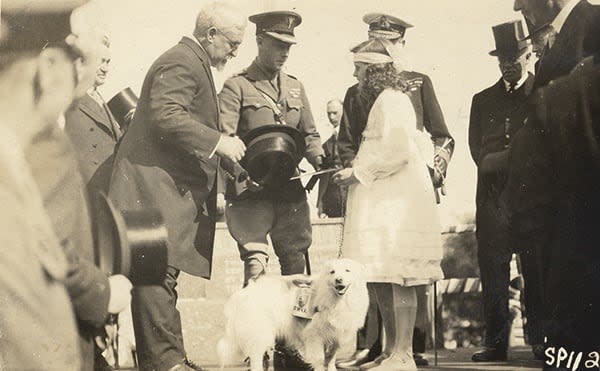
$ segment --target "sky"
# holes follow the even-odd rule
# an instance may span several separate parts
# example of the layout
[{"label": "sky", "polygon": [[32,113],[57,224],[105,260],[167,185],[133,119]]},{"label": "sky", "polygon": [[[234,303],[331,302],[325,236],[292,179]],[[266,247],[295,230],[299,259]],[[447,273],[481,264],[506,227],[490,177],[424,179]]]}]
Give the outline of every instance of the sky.
[{"label": "sky", "polygon": [[[455,155],[450,165],[447,181],[447,197],[443,198],[441,208],[444,222],[448,224],[473,220],[476,174],[468,149],[467,135],[470,104],[473,95],[495,83],[500,77],[497,60],[487,54],[494,46],[491,26],[520,18],[520,14],[512,10],[513,0],[389,0],[367,1],[343,0],[227,0],[234,2],[248,15],[268,10],[295,10],[303,17],[302,24],[295,29],[299,43],[292,48],[285,70],[296,77],[304,84],[318,128],[324,140],[331,134],[325,111],[326,102],[333,98],[343,98],[346,89],[354,83],[352,57],[348,48],[367,38],[367,25],[361,21],[365,13],[379,11],[395,15],[414,25],[406,34],[406,50],[412,69],[430,76],[450,131],[456,141]],[[102,90],[107,100],[128,85],[138,94],[146,72],[155,59],[184,35],[190,35],[202,0],[94,0],[97,11],[96,21],[106,28],[111,38],[112,61],[110,74]],[[248,66],[256,56],[255,27],[249,23],[237,58],[231,60],[222,73],[214,71],[218,89],[226,78]]]}]

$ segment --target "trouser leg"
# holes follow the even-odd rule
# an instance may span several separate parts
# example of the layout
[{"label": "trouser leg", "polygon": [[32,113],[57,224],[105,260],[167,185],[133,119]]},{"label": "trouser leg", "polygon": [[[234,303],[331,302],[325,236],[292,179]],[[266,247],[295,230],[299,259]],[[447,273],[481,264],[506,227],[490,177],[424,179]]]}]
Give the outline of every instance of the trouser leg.
[{"label": "trouser leg", "polygon": [[524,295],[525,311],[524,316],[526,320],[524,328],[528,338],[528,343],[531,345],[543,344],[542,317],[543,304],[542,297],[542,283],[540,280],[539,267],[533,247],[528,246],[519,254],[521,263],[521,267],[524,283],[523,291]]},{"label": "trouser leg", "polygon": [[357,349],[370,349],[376,357],[381,351],[381,344],[380,337],[381,323],[379,311],[378,309],[376,295],[372,286],[367,286],[369,293],[369,305],[364,327],[357,332]]},{"label": "trouser leg", "polygon": [[168,267],[166,276],[162,285],[134,287],[132,294],[132,316],[136,341],[136,347],[139,363],[139,370],[144,371],[160,371],[167,370],[175,365],[184,361],[186,357],[183,341],[180,314],[176,307],[177,297],[176,287],[179,271],[172,267]]},{"label": "trouser leg", "polygon": [[244,286],[249,279],[257,277],[266,271],[268,260],[268,244],[267,235],[271,230],[275,216],[272,201],[262,200],[245,199],[243,200],[235,200],[228,203],[226,213],[228,229],[233,238],[237,241],[241,260],[244,262]]},{"label": "trouser leg", "polygon": [[512,254],[501,246],[493,246],[479,239],[478,244],[478,256],[482,286],[483,306],[484,317],[486,325],[486,346],[503,350],[507,349],[510,324],[508,305],[510,262]]},{"label": "trouser leg", "polygon": [[271,233],[271,238],[274,250],[279,259],[282,275],[289,275],[303,273],[306,265],[305,259],[305,255],[312,242],[312,228],[310,220],[310,210],[307,200],[303,200],[292,202],[275,202],[274,206],[275,210],[275,219]]}]

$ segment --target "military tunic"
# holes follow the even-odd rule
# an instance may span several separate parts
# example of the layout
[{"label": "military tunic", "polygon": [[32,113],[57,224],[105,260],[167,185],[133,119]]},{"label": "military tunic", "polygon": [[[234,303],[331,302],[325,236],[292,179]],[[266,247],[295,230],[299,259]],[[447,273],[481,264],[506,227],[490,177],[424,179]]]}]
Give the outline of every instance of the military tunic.
[{"label": "military tunic", "polygon": [[[246,261],[255,258],[266,264],[267,234],[270,234],[274,249],[279,258],[283,274],[303,273],[305,265],[304,253],[311,244],[311,234],[310,213],[305,192],[300,181],[296,179],[283,188],[267,189],[253,193],[245,192],[241,197],[234,197],[231,181],[228,186],[226,215],[229,231],[238,243],[242,260]],[[294,77],[282,72],[271,78],[255,60],[246,70],[228,79],[219,95],[221,117],[223,129],[227,134],[242,137],[251,130],[266,125],[277,123],[278,115],[283,124],[296,128],[305,136],[306,146],[305,158],[314,165],[318,157],[323,155],[320,138],[315,126],[309,103],[302,84]]]}]

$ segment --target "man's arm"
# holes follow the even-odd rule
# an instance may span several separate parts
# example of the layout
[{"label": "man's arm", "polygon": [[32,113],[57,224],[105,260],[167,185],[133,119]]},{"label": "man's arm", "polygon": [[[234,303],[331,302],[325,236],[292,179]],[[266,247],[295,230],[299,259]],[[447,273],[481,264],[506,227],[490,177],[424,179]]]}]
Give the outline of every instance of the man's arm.
[{"label": "man's arm", "polygon": [[344,167],[350,167],[358,151],[358,147],[356,145],[351,133],[350,114],[350,98],[352,88],[349,88],[346,93],[343,104],[343,113],[341,118],[338,136],[338,153]]},{"label": "man's arm", "polygon": [[[423,85],[421,90],[423,105],[424,125],[426,129],[430,134],[434,143],[435,149],[435,153],[441,157],[445,162],[446,167],[452,156],[454,148],[454,141],[445,122],[441,108],[437,99],[431,79],[427,76],[423,74]],[[441,170],[445,173],[445,168]]]},{"label": "man's arm", "polygon": [[475,95],[472,100],[470,115],[469,128],[468,134],[469,136],[469,147],[472,159],[478,167],[481,147],[481,134],[479,106],[479,101]]},{"label": "man's arm", "polygon": [[157,128],[160,139],[172,145],[197,158],[208,158],[214,153],[221,136],[219,131],[208,126],[192,117],[189,112],[189,108],[201,84],[210,84],[208,80],[198,82],[199,78],[192,68],[201,68],[201,66],[195,66],[189,61],[183,60],[179,61],[169,61],[157,67],[152,83],[149,106],[151,119]]},{"label": "man's arm", "polygon": [[322,147],[321,139],[314,123],[314,120],[309,102],[306,95],[303,85],[300,82],[301,96],[303,107],[301,113],[300,124],[299,126],[302,133],[304,134],[306,143],[306,149],[305,156],[308,161],[317,169],[321,166],[324,153]]}]

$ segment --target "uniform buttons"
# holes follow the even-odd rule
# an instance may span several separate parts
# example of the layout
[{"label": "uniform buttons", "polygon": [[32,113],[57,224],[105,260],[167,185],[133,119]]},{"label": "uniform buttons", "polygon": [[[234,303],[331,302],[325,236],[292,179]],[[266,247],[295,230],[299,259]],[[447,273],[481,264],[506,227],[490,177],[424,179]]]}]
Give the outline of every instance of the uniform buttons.
[{"label": "uniform buttons", "polygon": [[93,161],[94,165],[98,165],[98,161],[95,160]]},{"label": "uniform buttons", "polygon": [[92,144],[93,149],[94,148],[97,148],[97,144]]},{"label": "uniform buttons", "polygon": [[90,131],[94,131],[94,128],[92,127],[90,127]]}]

